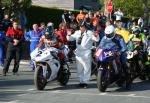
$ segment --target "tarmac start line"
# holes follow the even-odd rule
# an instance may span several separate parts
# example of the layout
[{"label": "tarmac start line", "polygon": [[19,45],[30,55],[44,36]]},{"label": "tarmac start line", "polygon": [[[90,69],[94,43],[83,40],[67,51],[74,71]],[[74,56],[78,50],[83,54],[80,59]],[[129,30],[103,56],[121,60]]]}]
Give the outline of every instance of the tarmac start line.
[{"label": "tarmac start line", "polygon": [[[29,89],[25,90],[1,90],[4,92],[18,92],[25,91],[28,93],[25,93],[17,95],[18,96],[23,96],[27,95],[32,94],[32,91],[36,92],[37,91],[37,93],[38,94],[40,92],[45,93],[43,92],[48,93],[63,94],[76,95],[91,96],[102,96],[117,97],[124,97],[135,98],[139,98],[150,99],[150,97],[148,96],[139,96],[135,94],[121,95],[117,94],[119,95],[114,94],[104,93],[95,94],[97,93],[80,93],[66,92],[61,90],[49,91],[38,91],[37,90],[33,89]],[[11,102],[9,103],[13,103],[15,102]]]},{"label": "tarmac start line", "polygon": [[66,92],[59,90],[55,91],[52,92],[54,93],[59,93],[60,95],[60,93],[64,94],[77,95],[83,95],[96,96],[103,96],[116,97],[126,97],[135,98],[139,98],[150,99],[150,97],[148,96],[136,96],[136,94],[122,95],[118,95],[105,93],[93,94],[95,93],[72,93]]}]

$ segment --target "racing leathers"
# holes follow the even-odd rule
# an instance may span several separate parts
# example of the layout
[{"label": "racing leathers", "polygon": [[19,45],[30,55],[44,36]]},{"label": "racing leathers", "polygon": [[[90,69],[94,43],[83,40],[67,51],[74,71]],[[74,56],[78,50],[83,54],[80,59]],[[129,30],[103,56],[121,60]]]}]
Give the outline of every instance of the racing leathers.
[{"label": "racing leathers", "polygon": [[111,48],[116,46],[117,49],[121,51],[121,62],[123,65],[126,64],[126,45],[122,36],[117,34],[115,34],[115,35],[112,39],[108,38],[105,36],[103,37],[98,47],[98,48],[107,49],[111,49]]},{"label": "racing leathers", "polygon": [[131,34],[129,37],[128,45],[127,46],[128,50],[132,50],[131,51],[135,49],[139,51],[136,52],[141,52],[142,55],[139,56],[139,60],[140,58],[143,62],[146,61],[146,54],[145,56],[146,52],[145,54],[146,51],[144,47],[146,43],[146,38],[144,34],[142,33],[138,33],[140,34]]},{"label": "racing leathers", "polygon": [[[123,72],[123,74],[121,74],[122,76],[122,80],[118,81],[117,84],[122,85],[123,81],[126,80],[128,84],[130,84],[131,81],[130,76],[128,71],[128,67],[126,63],[127,61],[126,56],[127,58],[126,49],[126,45],[122,36],[117,34],[114,34],[116,35],[112,38],[111,39],[106,37],[106,36],[103,37],[98,47],[98,48],[107,49],[114,49],[118,51],[116,52],[120,52],[121,50],[120,56],[121,64]],[[129,85],[127,85],[127,88],[130,89],[130,85]],[[124,74],[124,77],[123,75]]]},{"label": "racing leathers", "polygon": [[[42,48],[45,47],[43,48],[48,48],[53,47],[58,49],[59,51],[54,51],[52,54],[54,57],[59,59],[61,63],[62,60],[63,62],[65,58],[64,51],[64,46],[62,40],[59,38],[60,37],[55,34],[49,38],[45,37],[47,36],[45,35],[42,36],[40,41],[38,45],[38,47]],[[58,54],[56,53],[58,52]]]}]

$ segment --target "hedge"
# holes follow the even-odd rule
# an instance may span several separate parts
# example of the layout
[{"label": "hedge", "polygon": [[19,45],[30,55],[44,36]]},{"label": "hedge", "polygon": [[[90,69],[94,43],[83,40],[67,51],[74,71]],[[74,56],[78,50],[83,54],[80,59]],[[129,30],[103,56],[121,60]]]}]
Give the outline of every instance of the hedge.
[{"label": "hedge", "polygon": [[[35,6],[33,6],[29,8],[26,13],[27,17],[27,26],[26,24],[27,29],[31,29],[33,23],[38,23],[39,25],[42,21],[43,22],[47,23],[51,21],[52,22],[56,25],[54,25],[56,29],[57,26],[58,28],[59,23],[60,25],[61,19],[61,15],[63,14],[64,10],[53,8],[47,8]],[[77,14],[78,11],[71,11],[75,14]]]}]

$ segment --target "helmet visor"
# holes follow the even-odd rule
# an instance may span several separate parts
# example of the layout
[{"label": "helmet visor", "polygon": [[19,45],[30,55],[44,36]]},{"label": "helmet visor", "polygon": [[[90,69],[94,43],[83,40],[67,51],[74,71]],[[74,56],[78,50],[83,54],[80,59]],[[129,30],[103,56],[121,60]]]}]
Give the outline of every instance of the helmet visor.
[{"label": "helmet visor", "polygon": [[114,33],[110,33],[112,34],[105,34],[107,38],[112,38],[114,35]]}]

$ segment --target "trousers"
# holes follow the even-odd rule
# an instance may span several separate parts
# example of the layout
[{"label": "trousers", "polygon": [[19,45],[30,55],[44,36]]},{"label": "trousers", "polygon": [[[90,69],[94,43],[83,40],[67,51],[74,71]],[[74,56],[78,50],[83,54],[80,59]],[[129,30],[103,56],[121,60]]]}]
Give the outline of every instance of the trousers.
[{"label": "trousers", "polygon": [[91,60],[92,62],[91,57],[91,52],[88,51],[88,52],[85,51],[80,53],[82,53],[80,56],[76,55],[76,60],[77,68],[77,72],[79,79],[80,83],[88,83],[90,79],[91,73]]},{"label": "trousers", "polygon": [[20,61],[21,57],[21,48],[22,50],[21,46],[13,46],[13,45],[9,43],[8,46],[6,56],[6,60],[4,65],[4,69],[3,69],[5,73],[8,72],[10,64],[12,59],[14,58],[14,64],[13,73],[17,73],[18,71]]}]

